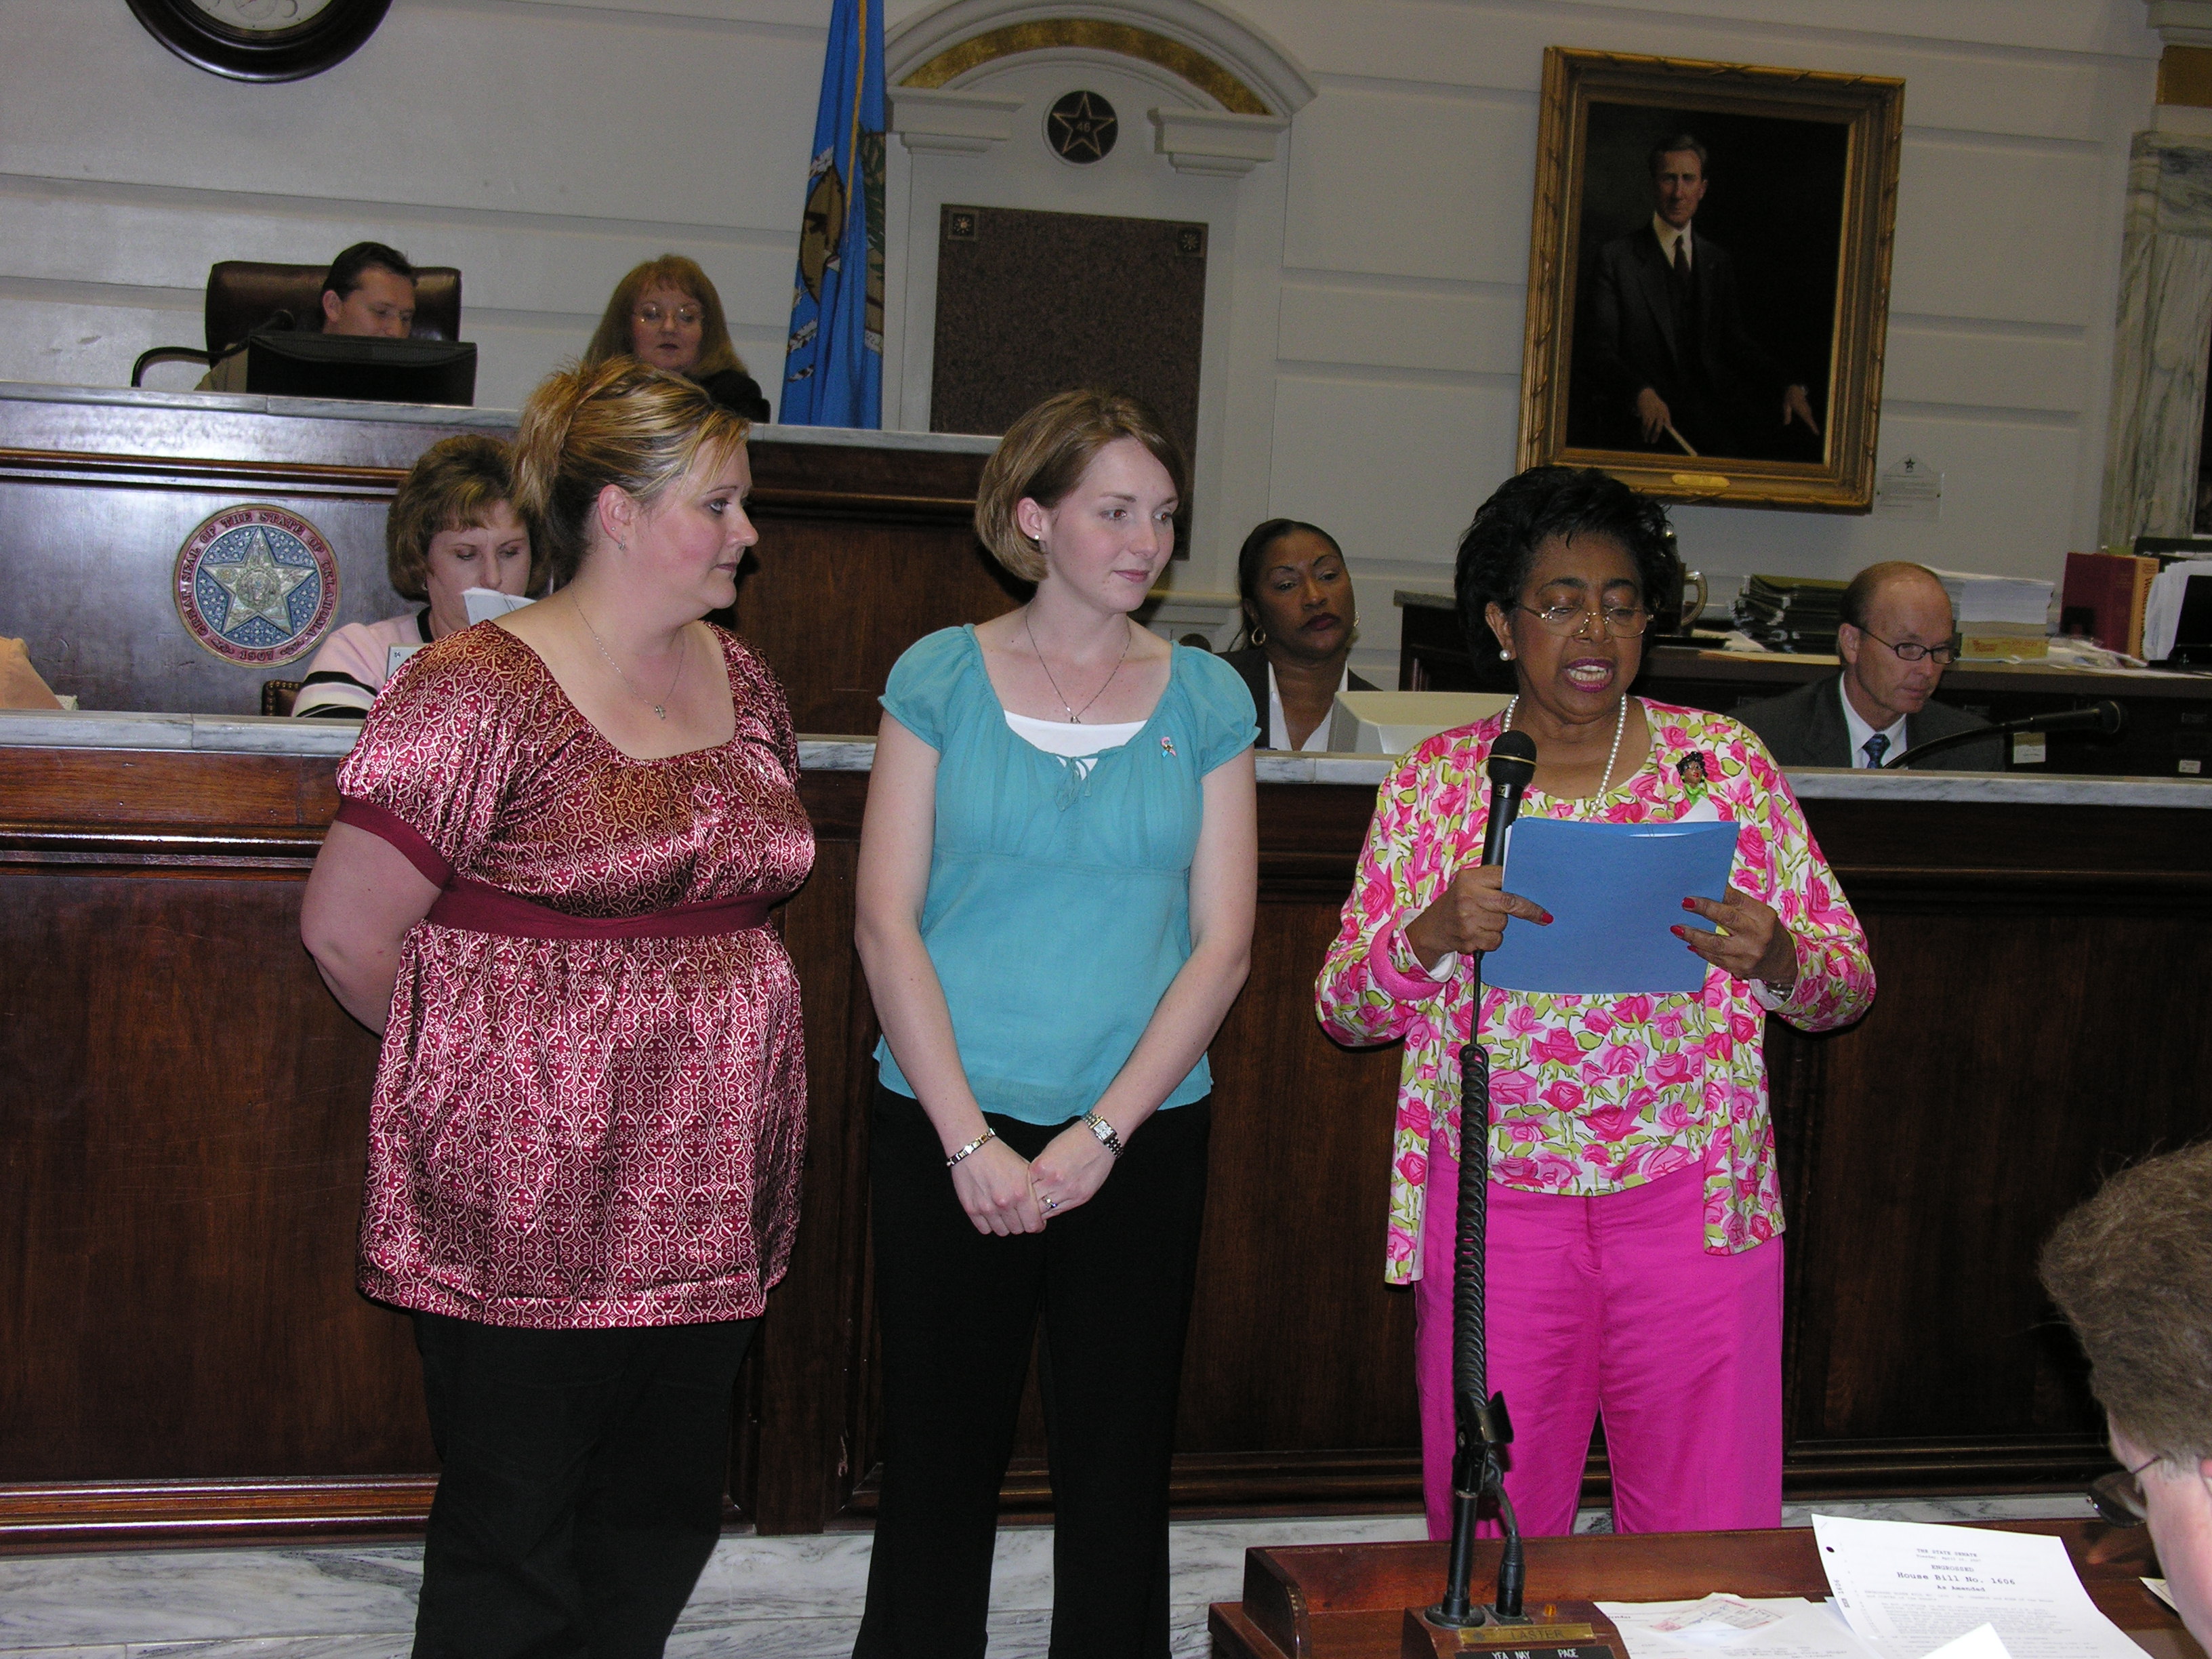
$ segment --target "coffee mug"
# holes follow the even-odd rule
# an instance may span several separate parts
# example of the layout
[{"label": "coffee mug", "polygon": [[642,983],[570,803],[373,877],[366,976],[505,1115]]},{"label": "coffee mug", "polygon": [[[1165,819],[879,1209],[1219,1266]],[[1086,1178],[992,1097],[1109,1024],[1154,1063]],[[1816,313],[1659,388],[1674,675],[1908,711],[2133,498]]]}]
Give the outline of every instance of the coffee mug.
[{"label": "coffee mug", "polygon": [[1686,633],[1695,627],[1705,607],[1708,585],[1701,572],[1695,570],[1686,570],[1683,576],[1682,596],[1679,618],[1680,631]]}]

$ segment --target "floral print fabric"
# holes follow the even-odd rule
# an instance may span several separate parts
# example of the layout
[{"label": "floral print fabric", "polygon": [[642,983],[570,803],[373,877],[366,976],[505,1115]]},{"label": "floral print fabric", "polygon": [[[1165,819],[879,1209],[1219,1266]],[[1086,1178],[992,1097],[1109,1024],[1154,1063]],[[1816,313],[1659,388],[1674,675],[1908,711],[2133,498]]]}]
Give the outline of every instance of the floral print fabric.
[{"label": "floral print fabric", "polygon": [[[1832,1029],[1861,1018],[1875,992],[1864,935],[1771,757],[1750,731],[1726,716],[1644,701],[1651,751],[1634,774],[1602,796],[1565,801],[1528,792],[1521,815],[1609,823],[1668,822],[1713,816],[1741,824],[1731,884],[1771,907],[1795,939],[1799,975],[1785,1000],[1711,968],[1699,993],[1583,997],[1483,990],[1480,1022],[1491,1072],[1490,1179],[1520,1190],[1589,1196],[1632,1188],[1697,1163],[1704,1168],[1705,1248],[1716,1254],[1747,1250],[1784,1229],[1761,1044],[1767,1007],[1805,1030]],[[1340,933],[1316,981],[1316,1010],[1330,1035],[1352,1044],[1405,1043],[1394,1147],[1386,1279],[1402,1284],[1421,1278],[1422,1217],[1431,1146],[1458,1147],[1459,1048],[1469,1040],[1473,1004],[1464,966],[1441,982],[1422,970],[1401,931],[1481,855],[1488,792],[1483,768],[1504,722],[1496,717],[1430,739],[1382,784]]]}]

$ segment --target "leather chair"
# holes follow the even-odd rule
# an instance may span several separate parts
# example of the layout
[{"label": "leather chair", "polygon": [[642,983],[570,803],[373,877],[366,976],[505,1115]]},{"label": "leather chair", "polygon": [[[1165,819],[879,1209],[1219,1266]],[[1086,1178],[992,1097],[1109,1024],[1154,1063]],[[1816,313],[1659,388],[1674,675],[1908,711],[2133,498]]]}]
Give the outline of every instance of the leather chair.
[{"label": "leather chair", "polygon": [[[156,347],[141,355],[134,363],[131,385],[140,386],[145,369],[157,362],[182,361],[210,365],[244,342],[247,334],[287,312],[299,326],[319,332],[322,319],[320,296],[328,266],[286,264],[249,261],[223,261],[210,268],[204,301],[205,349],[176,346]],[[454,340],[459,338],[461,278],[458,268],[416,267],[416,308],[411,337],[421,339]]]}]

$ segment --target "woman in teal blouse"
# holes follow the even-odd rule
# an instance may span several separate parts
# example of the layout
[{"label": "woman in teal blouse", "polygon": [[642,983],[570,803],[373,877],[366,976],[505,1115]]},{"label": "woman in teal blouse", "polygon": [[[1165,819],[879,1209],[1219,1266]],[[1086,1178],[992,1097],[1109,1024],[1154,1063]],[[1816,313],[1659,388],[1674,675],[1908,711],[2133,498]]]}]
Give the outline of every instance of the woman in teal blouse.
[{"label": "woman in teal blouse", "polygon": [[1027,606],[987,623],[929,635],[900,659],[888,684],[860,848],[857,941],[884,1032],[871,1151],[872,1206],[888,1446],[866,1611],[854,1654],[871,1659],[981,1652],[1000,1491],[1039,1312],[1045,1312],[1045,1402],[1056,1504],[1054,1654],[1164,1657],[1167,1652],[1167,1473],[1203,1202],[1211,1077],[1204,1052],[1247,974],[1257,883],[1251,702],[1236,673],[1205,652],[1168,645],[1133,620],[1172,551],[1186,470],[1177,446],[1144,406],[1114,394],[1075,392],[1052,398],[1017,421],[985,469],[975,520],[985,545],[1036,592]]}]

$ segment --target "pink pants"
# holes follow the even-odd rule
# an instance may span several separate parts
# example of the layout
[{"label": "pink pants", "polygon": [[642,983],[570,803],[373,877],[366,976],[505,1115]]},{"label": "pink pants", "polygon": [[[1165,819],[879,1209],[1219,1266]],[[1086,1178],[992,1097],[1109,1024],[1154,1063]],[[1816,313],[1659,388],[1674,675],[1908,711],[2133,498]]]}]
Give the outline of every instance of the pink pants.
[{"label": "pink pants", "polygon": [[[1528,1535],[1571,1533],[1595,1419],[1603,1415],[1618,1532],[1649,1532],[1771,1528],[1780,1524],[1782,1245],[1778,1238],[1733,1256],[1704,1249],[1701,1169],[1693,1167],[1632,1189],[1590,1199],[1489,1188],[1486,1286],[1488,1387],[1504,1394],[1516,1437],[1507,1454],[1506,1488]],[[1422,1425],[1425,1505],[1432,1538],[1450,1535],[1452,1273],[1457,1164],[1432,1146],[1424,1231],[1424,1277],[1416,1283],[1416,1378]]]}]

